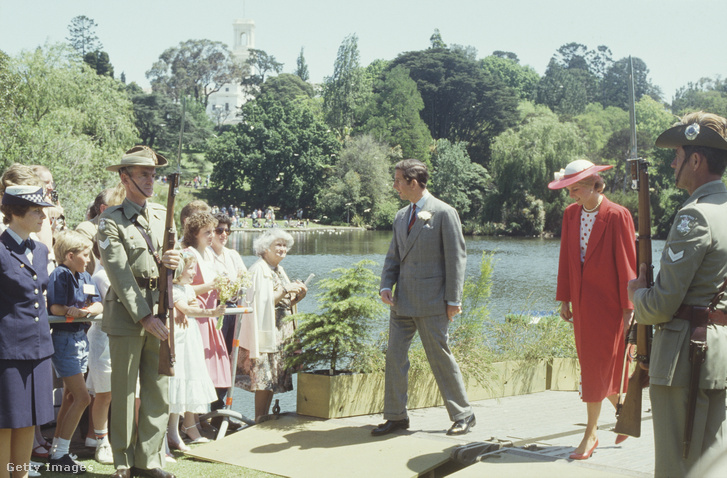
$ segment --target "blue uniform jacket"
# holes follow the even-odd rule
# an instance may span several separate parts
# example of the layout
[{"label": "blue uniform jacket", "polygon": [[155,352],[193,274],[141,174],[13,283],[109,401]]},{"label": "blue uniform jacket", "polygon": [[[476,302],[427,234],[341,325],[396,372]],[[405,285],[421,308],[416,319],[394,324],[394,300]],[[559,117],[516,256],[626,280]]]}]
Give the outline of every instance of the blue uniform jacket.
[{"label": "blue uniform jacket", "polygon": [[43,244],[34,240],[33,263],[29,263],[23,248],[5,230],[0,237],[0,359],[9,360],[35,360],[47,358],[52,355],[54,351],[52,343],[44,293],[48,283],[48,274],[47,270],[48,248]]}]

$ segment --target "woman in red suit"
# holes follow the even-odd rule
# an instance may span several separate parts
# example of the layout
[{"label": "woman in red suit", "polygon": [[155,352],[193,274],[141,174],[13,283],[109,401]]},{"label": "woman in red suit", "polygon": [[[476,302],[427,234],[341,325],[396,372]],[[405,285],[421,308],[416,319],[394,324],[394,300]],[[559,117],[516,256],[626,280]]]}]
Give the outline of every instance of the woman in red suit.
[{"label": "woman in red suit", "polygon": [[[586,160],[576,160],[555,175],[555,180],[547,186],[551,189],[566,188],[575,203],[566,208],[563,219],[556,299],[561,302],[560,316],[573,325],[576,345],[581,371],[581,399],[587,404],[587,425],[583,439],[570,457],[572,459],[588,459],[598,444],[597,425],[603,399],[607,398],[615,407],[625,371],[623,366],[625,343],[624,336],[633,315],[633,306],[628,299],[627,282],[636,276],[635,228],[631,214],[627,209],[608,200],[603,194],[604,182],[598,173],[613,166],[597,166]],[[619,434],[615,442],[619,443],[627,437]]]}]

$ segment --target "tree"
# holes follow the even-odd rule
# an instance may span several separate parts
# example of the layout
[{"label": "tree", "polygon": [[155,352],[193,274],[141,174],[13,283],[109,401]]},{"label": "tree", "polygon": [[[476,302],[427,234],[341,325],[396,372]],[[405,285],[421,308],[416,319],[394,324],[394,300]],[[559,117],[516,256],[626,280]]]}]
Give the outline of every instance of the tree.
[{"label": "tree", "polygon": [[443,40],[440,32],[438,28],[435,28],[434,32],[430,38],[430,48],[435,49],[446,49],[447,47]]},{"label": "tree", "polygon": [[557,191],[550,191],[547,187],[553,176],[553,172],[558,171],[577,158],[584,152],[584,144],[580,132],[575,124],[568,122],[561,122],[557,116],[546,107],[522,101],[519,110],[523,119],[517,127],[508,130],[497,137],[492,144],[492,158],[489,169],[498,190],[488,197],[488,208],[484,219],[499,223],[503,218],[502,206],[509,200],[510,209],[523,206],[520,200],[532,203],[526,196],[530,195],[535,200],[543,200],[545,207],[545,230],[556,232],[560,230],[560,225],[566,198]]},{"label": "tree", "polygon": [[369,134],[346,139],[338,161],[333,169],[333,172],[316,199],[316,209],[321,216],[326,216],[329,222],[344,222],[349,214],[361,218],[369,224],[390,224],[393,216],[389,215],[383,218],[379,215],[391,213],[390,204],[395,204],[390,182],[391,178],[390,169],[392,161],[392,150],[385,144],[378,142]]},{"label": "tree", "polygon": [[561,46],[552,57],[544,75],[541,79],[537,89],[537,102],[546,105],[559,114],[568,117],[572,117],[581,113],[585,110],[586,105],[600,99],[600,82],[611,63],[611,53],[608,47],[601,45],[595,50],[587,50],[586,45],[573,42]]},{"label": "tree", "polygon": [[573,122],[577,124],[582,133],[582,137],[585,143],[585,154],[589,160],[597,164],[600,159],[599,155],[608,142],[611,136],[616,132],[629,128],[629,116],[627,111],[617,107],[611,106],[604,108],[598,103],[592,103],[587,105],[583,113],[574,117]]},{"label": "tree", "polygon": [[534,101],[535,99],[537,85],[540,79],[539,75],[532,67],[520,65],[517,58],[513,53],[508,56],[506,52],[501,52],[500,56],[495,54],[491,55],[479,61],[483,69],[489,76],[496,78],[516,92],[520,100]]},{"label": "tree", "polygon": [[120,83],[108,77],[98,75],[82,62],[80,56],[74,54],[68,45],[56,44],[22,53],[8,63],[7,68],[14,82],[7,121],[0,121],[0,158],[7,163],[42,164],[52,171],[69,224],[74,225],[83,220],[87,206],[99,191],[111,184],[115,177],[104,170],[112,158],[117,158],[137,141],[132,105]]},{"label": "tree", "polygon": [[311,208],[314,204],[314,198],[326,180],[339,146],[334,136],[307,102],[281,102],[268,95],[264,95],[242,106],[243,121],[217,138],[212,139],[206,157],[214,166],[212,177],[216,198],[221,203],[244,203],[249,207],[279,206],[283,212],[293,212],[300,208]]},{"label": "tree", "polygon": [[68,41],[75,50],[79,53],[82,58],[89,52],[102,50],[104,48],[95,33],[95,28],[98,26],[94,20],[84,15],[73,17],[68,27],[69,33]]},{"label": "tree", "polygon": [[357,116],[369,93],[363,78],[363,72],[359,63],[360,56],[357,43],[359,38],[353,33],[344,39],[338,50],[337,58],[334,63],[334,72],[332,76],[325,78],[323,88],[323,108],[327,123],[343,138],[347,136],[356,123]]},{"label": "tree", "polygon": [[[287,365],[295,368],[302,367],[309,369],[323,365],[331,376],[343,370],[366,372],[376,371],[383,361],[383,355],[369,340],[377,325],[381,325],[384,309],[377,292],[379,278],[370,268],[376,264],[372,261],[363,260],[347,268],[333,269],[333,277],[324,279],[318,283],[322,291],[319,295],[322,313],[316,314],[303,314],[296,317],[299,323],[294,335],[285,347],[289,357]],[[378,360],[365,360],[378,356]]]},{"label": "tree", "polygon": [[416,82],[424,104],[421,115],[434,139],[446,138],[453,142],[461,141],[468,144],[468,152],[473,161],[486,166],[489,156],[489,145],[491,140],[514,123],[516,119],[517,97],[515,91],[496,78],[483,71],[478,62],[470,60],[462,53],[440,48],[400,54],[388,67],[392,69],[400,65],[409,69],[411,78]]},{"label": "tree", "polygon": [[227,46],[221,42],[216,42],[209,40],[188,40],[175,47],[169,48],[160,55],[159,59],[146,74],[151,83],[153,91],[166,95],[175,101],[179,101],[182,96],[190,96],[207,107],[209,96],[220,89],[226,83],[231,83],[242,78],[242,68],[235,63]]},{"label": "tree", "polygon": [[[630,106],[629,93],[630,88],[629,65],[629,58],[622,58],[611,65],[608,69],[601,83],[601,97],[600,102],[605,106],[615,106],[628,111]],[[635,99],[638,101],[644,95],[650,96],[655,100],[660,101],[661,95],[659,88],[653,85],[648,78],[649,71],[642,59],[633,57]]]},{"label": "tree", "polygon": [[671,109],[675,114],[680,115],[695,111],[705,111],[723,116],[727,116],[727,81],[719,79],[702,78],[695,82],[691,82],[685,87],[680,88],[677,92],[673,100]]},{"label": "tree", "polygon": [[301,46],[301,50],[296,62],[296,69],[295,74],[304,81],[307,82],[310,76],[309,73],[308,66],[305,60],[304,55],[304,48]]},{"label": "tree", "polygon": [[441,139],[436,142],[436,146],[432,161],[432,171],[430,183],[428,186],[435,195],[455,208],[464,220],[473,218],[482,213],[487,193],[493,189],[492,182],[489,174],[485,168],[478,164],[472,163],[467,153],[465,143],[452,144],[447,139]]},{"label": "tree", "polygon": [[282,73],[274,77],[271,77],[261,85],[260,91],[260,95],[268,95],[273,97],[282,102],[287,101],[293,101],[297,99],[311,99],[315,94],[313,86],[306,82],[296,75],[286,73]]},{"label": "tree", "polygon": [[382,78],[376,82],[373,98],[369,104],[363,119],[364,125],[358,129],[369,133],[379,141],[385,142],[392,146],[399,146],[402,152],[402,156],[408,158],[417,158],[425,162],[430,158],[429,148],[432,142],[432,138],[427,126],[421,118],[420,113],[425,106],[417,89],[416,83],[410,78],[408,70],[401,65],[393,69],[385,71]]},{"label": "tree", "polygon": [[90,66],[97,74],[114,78],[114,70],[113,66],[110,62],[108,53],[97,50],[92,52],[86,53],[83,58],[84,62]]},{"label": "tree", "polygon": [[268,73],[273,73],[278,74],[282,72],[283,64],[277,61],[273,55],[269,55],[265,51],[256,49],[248,49],[249,57],[246,61],[246,66],[250,74],[244,75],[242,80],[242,84],[247,86],[254,91],[258,90],[265,81],[265,78]]}]

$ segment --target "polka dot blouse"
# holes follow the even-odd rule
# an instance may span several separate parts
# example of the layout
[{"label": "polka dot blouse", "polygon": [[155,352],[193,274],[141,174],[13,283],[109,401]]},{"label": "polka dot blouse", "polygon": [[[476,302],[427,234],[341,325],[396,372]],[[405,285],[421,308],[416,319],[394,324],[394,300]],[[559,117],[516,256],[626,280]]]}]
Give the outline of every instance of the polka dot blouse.
[{"label": "polka dot blouse", "polygon": [[583,263],[585,259],[588,243],[598,211],[599,210],[589,213],[582,209],[580,219],[580,255],[581,263]]}]

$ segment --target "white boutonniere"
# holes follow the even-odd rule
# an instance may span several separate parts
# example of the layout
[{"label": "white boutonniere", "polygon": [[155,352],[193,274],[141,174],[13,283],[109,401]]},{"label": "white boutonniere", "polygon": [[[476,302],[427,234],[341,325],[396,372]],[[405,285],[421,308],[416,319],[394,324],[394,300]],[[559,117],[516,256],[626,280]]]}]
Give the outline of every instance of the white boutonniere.
[{"label": "white boutonniere", "polygon": [[425,221],[429,221],[432,217],[432,215],[429,211],[425,211],[423,210],[417,213],[417,217],[421,220]]}]

